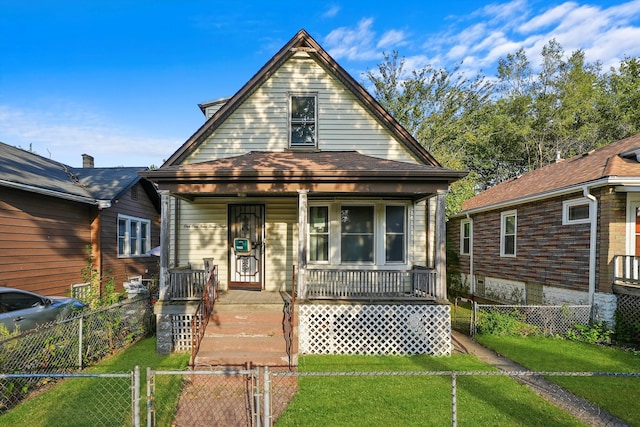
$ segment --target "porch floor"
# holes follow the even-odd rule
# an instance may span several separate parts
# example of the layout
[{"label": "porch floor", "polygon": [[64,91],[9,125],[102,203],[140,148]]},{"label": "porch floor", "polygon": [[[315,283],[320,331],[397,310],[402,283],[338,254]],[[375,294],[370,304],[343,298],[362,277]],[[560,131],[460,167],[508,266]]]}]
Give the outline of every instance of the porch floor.
[{"label": "porch floor", "polygon": [[[247,363],[257,366],[289,366],[289,356],[286,351],[287,346],[284,330],[284,300],[279,292],[236,290],[221,291],[214,307],[214,313],[208,324],[198,353],[195,360],[195,365],[230,365],[243,366]],[[296,345],[292,350],[291,365],[295,366],[297,362]]]}]

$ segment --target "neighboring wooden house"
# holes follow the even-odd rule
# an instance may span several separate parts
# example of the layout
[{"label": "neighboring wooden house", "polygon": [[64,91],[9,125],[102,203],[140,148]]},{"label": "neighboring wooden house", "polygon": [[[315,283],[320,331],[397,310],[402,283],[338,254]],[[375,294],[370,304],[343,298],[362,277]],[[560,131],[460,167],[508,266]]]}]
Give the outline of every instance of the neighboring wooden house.
[{"label": "neighboring wooden house", "polygon": [[[208,120],[159,169],[142,174],[156,183],[163,198],[163,254],[161,258],[161,301],[156,306],[159,327],[193,311],[175,304],[174,267],[203,268],[203,258],[213,258],[218,268],[220,290],[247,289],[265,292],[293,291],[299,301],[336,298],[390,301],[409,294],[417,295],[419,283],[426,284],[421,295],[432,300],[446,300],[445,271],[445,195],[452,183],[466,174],[444,168],[342,68],[302,29],[254,76],[233,97],[200,105]],[[173,344],[159,334],[159,351],[168,351]]]},{"label": "neighboring wooden house", "polygon": [[635,135],[590,152],[551,164],[495,186],[464,202],[460,213],[449,220],[447,228],[448,249],[453,255],[448,260],[450,286],[476,297],[504,303],[557,305],[570,304],[594,304],[596,318],[612,322],[616,306],[616,295],[637,294],[636,287],[626,286],[631,283],[637,284],[640,250],[640,135]]},{"label": "neighboring wooden house", "polygon": [[147,168],[133,167],[94,168],[92,156],[83,155],[83,168],[74,168],[0,142],[0,286],[14,287],[49,295],[69,295],[72,284],[84,283],[83,270],[87,265],[88,248],[90,248],[95,270],[103,280],[113,279],[119,290],[130,275],[141,275],[148,277],[158,270],[158,258],[145,254],[160,242],[160,200],[154,185],[137,174]]}]

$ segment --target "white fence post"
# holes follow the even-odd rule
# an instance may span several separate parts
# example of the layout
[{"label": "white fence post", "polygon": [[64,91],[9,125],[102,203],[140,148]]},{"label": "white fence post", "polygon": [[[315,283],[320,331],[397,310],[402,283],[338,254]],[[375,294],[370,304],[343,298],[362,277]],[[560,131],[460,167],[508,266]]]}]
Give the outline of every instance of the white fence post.
[{"label": "white fence post", "polygon": [[453,427],[457,427],[457,394],[456,373],[455,371],[451,372],[452,395],[452,425]]},{"label": "white fence post", "polygon": [[133,423],[134,427],[140,427],[140,414],[141,416],[140,409],[140,368],[137,364],[134,369],[133,388]]},{"label": "white fence post", "polygon": [[263,427],[271,427],[272,423],[271,422],[271,415],[270,392],[270,378],[269,367],[265,365],[264,372],[264,404],[263,410],[264,414]]}]

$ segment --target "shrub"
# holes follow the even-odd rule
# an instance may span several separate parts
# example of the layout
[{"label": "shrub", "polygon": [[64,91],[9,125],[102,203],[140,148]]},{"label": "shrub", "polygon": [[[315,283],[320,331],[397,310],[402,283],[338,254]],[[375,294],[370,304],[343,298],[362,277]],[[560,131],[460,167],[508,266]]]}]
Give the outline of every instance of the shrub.
[{"label": "shrub", "polygon": [[504,313],[497,310],[491,310],[480,314],[477,326],[477,330],[479,334],[521,336],[536,335],[540,333],[539,328],[533,325],[526,323],[523,315],[516,310],[509,313]]},{"label": "shrub", "polygon": [[566,338],[570,340],[592,344],[604,344],[608,345],[611,344],[611,336],[614,331],[609,330],[603,322],[599,322],[597,323],[591,323],[588,325],[576,324],[567,331]]}]

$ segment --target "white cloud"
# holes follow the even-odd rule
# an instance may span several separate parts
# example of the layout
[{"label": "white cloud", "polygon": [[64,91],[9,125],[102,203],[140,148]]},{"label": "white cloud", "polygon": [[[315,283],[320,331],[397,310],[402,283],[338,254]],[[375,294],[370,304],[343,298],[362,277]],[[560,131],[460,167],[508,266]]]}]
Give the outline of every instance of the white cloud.
[{"label": "white cloud", "polygon": [[322,16],[325,18],[330,18],[335,17],[339,12],[341,7],[333,5],[335,6],[331,6],[328,10],[324,12]]},{"label": "white cloud", "polygon": [[387,50],[391,49],[392,50],[402,45],[406,44],[405,39],[405,34],[403,31],[395,30],[390,30],[385,33],[378,42],[376,47],[380,49]]},{"label": "white cloud", "polygon": [[98,115],[88,112],[86,108],[75,110],[69,105],[59,109],[54,105],[51,110],[31,109],[19,109],[0,104],[0,133],[4,143],[26,149],[30,149],[41,156],[73,166],[81,166],[81,155],[86,153],[95,157],[96,165],[100,167],[123,166],[148,166],[152,164],[158,165],[181,145],[180,141],[140,134],[135,131],[106,122]]},{"label": "white cloud", "polygon": [[530,4],[525,0],[516,0],[505,3],[493,3],[482,8],[473,13],[450,20],[450,25],[440,32],[428,35],[427,39],[422,45],[424,51],[431,53],[432,57],[444,60],[444,66],[450,67],[462,60],[464,69],[477,72],[481,69],[492,75],[498,60],[523,47],[534,68],[538,66],[542,47],[554,38],[558,41],[567,55],[579,49],[584,50],[587,62],[601,61],[607,67],[617,64],[624,56],[640,56],[640,28],[637,23],[640,16],[640,0],[636,0],[608,7],[569,1],[547,7]]},{"label": "white cloud", "polygon": [[365,18],[359,22],[357,28],[340,27],[330,32],[324,39],[324,44],[330,54],[337,60],[344,58],[353,61],[377,59],[381,57],[381,53],[375,47],[374,39],[376,34],[371,28],[374,22],[372,18]]}]

